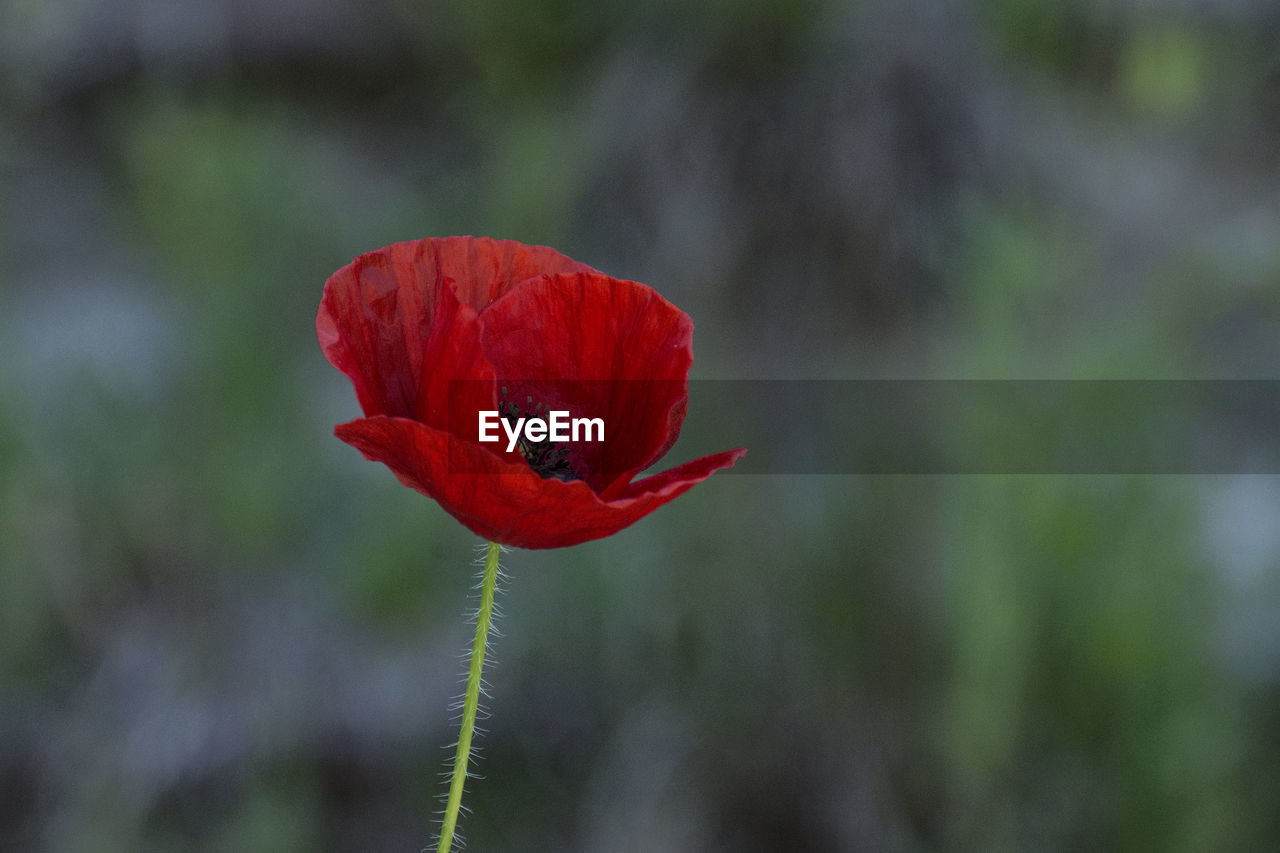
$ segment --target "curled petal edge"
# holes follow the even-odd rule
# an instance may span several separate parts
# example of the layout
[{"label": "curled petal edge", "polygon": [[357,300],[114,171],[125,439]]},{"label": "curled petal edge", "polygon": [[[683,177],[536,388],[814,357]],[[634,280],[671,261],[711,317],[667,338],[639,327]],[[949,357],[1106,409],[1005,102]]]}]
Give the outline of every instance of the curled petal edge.
[{"label": "curled petal edge", "polygon": [[704,456],[633,483],[613,500],[603,500],[585,482],[545,479],[521,463],[511,462],[445,431],[404,417],[376,416],[352,421],[335,427],[335,436],[359,450],[368,460],[385,463],[405,485],[437,501],[448,512],[477,535],[504,544],[531,549],[563,547],[615,534],[719,471],[731,466],[747,452],[741,448]]}]

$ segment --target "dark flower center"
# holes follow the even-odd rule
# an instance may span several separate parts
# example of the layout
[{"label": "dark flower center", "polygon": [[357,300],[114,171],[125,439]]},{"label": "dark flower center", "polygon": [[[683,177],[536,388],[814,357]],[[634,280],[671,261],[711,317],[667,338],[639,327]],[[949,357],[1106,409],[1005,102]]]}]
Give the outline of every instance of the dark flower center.
[{"label": "dark flower center", "polygon": [[[529,440],[522,429],[517,442],[517,448],[530,467],[544,479],[552,478],[567,482],[581,479],[568,460],[568,448],[565,444],[552,442],[549,438],[535,442]],[[527,396],[524,408],[506,399],[507,386],[500,386],[499,415],[514,427],[521,417],[538,417],[545,420],[549,418],[548,409],[541,403],[534,404],[532,396]]]}]

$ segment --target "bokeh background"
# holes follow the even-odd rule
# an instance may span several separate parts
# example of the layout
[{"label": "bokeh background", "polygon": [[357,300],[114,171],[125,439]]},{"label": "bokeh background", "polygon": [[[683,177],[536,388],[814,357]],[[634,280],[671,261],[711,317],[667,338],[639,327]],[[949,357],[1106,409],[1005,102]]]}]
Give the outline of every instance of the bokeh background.
[{"label": "bokeh background", "polygon": [[[430,843],[468,639],[476,539],[434,505],[331,436],[332,426],[359,414],[350,384],[323,360],[312,326],[324,279],[358,253],[401,239],[466,232],[551,245],[602,270],[651,283],[696,319],[694,378],[1275,378],[1280,357],[1280,16],[1270,0],[656,2],[327,0],[2,0],[0,33],[0,849],[20,851],[417,851]],[[463,829],[474,851],[1265,850],[1280,842],[1280,479],[1261,476],[797,476],[750,474],[750,458],[616,537],[562,551],[510,553],[483,752]],[[839,437],[858,423],[808,423],[796,412],[787,441]],[[685,436],[667,460],[688,459],[687,446],[732,447],[734,434]]]}]

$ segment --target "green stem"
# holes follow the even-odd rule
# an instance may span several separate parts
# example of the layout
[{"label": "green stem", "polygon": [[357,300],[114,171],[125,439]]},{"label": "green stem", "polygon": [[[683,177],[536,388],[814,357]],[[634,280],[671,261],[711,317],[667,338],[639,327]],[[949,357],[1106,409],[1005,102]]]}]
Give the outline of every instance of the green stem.
[{"label": "green stem", "polygon": [[500,547],[496,542],[488,542],[481,592],[481,601],[477,619],[465,692],[462,721],[444,819],[436,853],[448,853],[453,840],[464,786],[467,775],[467,767],[475,725],[487,639],[492,620]]}]

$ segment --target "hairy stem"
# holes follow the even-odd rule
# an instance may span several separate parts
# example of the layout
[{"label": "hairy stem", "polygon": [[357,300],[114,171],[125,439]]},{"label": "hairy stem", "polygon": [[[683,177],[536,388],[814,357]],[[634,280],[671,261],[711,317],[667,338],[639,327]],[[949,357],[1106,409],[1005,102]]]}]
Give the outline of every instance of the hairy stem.
[{"label": "hairy stem", "polygon": [[488,543],[481,589],[481,598],[466,684],[460,735],[458,740],[447,804],[436,853],[448,853],[453,842],[467,771],[467,767],[475,725],[487,639],[491,625],[498,569],[500,546],[495,542]]}]

